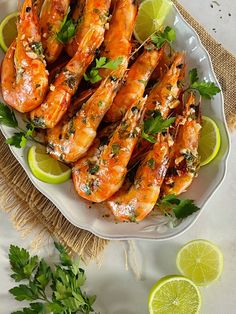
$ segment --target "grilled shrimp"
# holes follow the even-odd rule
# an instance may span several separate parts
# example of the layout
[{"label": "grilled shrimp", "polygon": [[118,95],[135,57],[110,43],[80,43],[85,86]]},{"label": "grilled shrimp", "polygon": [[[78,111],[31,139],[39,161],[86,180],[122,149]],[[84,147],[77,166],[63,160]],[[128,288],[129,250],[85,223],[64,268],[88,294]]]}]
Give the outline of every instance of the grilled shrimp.
[{"label": "grilled shrimp", "polygon": [[[163,118],[166,119],[170,113],[171,109],[177,107],[180,103],[178,99],[181,91],[182,90],[180,82],[183,80],[185,73],[185,54],[181,52],[177,53],[173,62],[170,68],[164,76],[160,83],[156,84],[151,91],[149,95],[145,107],[146,111],[145,119],[149,117],[149,113],[153,110],[159,110]],[[147,151],[150,146],[150,143],[140,138],[133,154],[132,159],[134,163]]]},{"label": "grilled shrimp", "polygon": [[167,118],[170,112],[170,110],[178,106],[179,102],[178,98],[180,94],[181,90],[181,82],[185,75],[185,53],[178,52],[175,57],[173,62],[170,68],[164,76],[160,83],[155,86],[151,91],[147,100],[146,107],[147,111],[150,110],[160,110],[163,118]]},{"label": "grilled shrimp", "polygon": [[[105,114],[110,107],[120,85],[120,82],[128,66],[128,60],[131,48],[130,39],[132,34],[137,8],[132,0],[117,0],[116,7],[109,30],[106,34],[105,38],[105,47],[104,49],[107,58],[115,60],[120,57],[122,57],[122,62],[116,70],[110,70],[107,72],[108,76],[104,79],[93,95],[90,98],[82,107],[80,111],[68,122],[62,126],[60,125],[51,130],[48,130],[48,151],[54,158],[62,160],[66,162],[74,162],[84,155],[92,143],[96,135],[97,129]],[[117,26],[113,21],[120,20],[119,26],[122,28],[117,32]],[[113,33],[113,42],[106,40],[106,37],[111,38]],[[124,43],[122,47],[120,47],[120,42]],[[122,32],[124,27],[127,32]],[[130,14],[133,18],[133,20],[130,19]]]},{"label": "grilled shrimp", "polygon": [[40,21],[42,36],[42,42],[44,50],[45,57],[48,63],[53,63],[57,59],[61,52],[63,48],[63,44],[57,38],[57,34],[60,30],[64,19],[68,12],[69,8],[70,0],[45,0],[41,12],[40,17]]},{"label": "grilled shrimp", "polygon": [[163,53],[163,49],[159,50],[154,49],[152,50],[146,50],[142,53],[131,67],[128,74],[125,84],[122,86],[117,94],[111,107],[108,111],[105,117],[106,121],[112,122],[116,121],[121,120],[124,115],[129,108],[135,103],[136,99],[142,97],[146,86],[149,79],[152,73],[156,67]]},{"label": "grilled shrimp", "polygon": [[94,202],[102,202],[110,197],[119,190],[124,180],[127,170],[127,165],[131,156],[141,129],[139,125],[142,119],[142,114],[145,102],[145,99],[141,99],[136,105],[131,107],[128,111],[118,127],[115,131],[108,145],[98,147],[97,144],[91,147],[85,157],[77,161],[73,169],[73,179],[76,191],[82,197]]},{"label": "grilled shrimp", "polygon": [[90,7],[97,8],[87,13],[91,15],[92,22],[91,22],[90,28],[84,36],[80,43],[77,51],[74,56],[56,78],[54,83],[50,86],[50,90],[46,98],[39,108],[31,112],[30,117],[35,126],[42,128],[52,128],[60,121],[70,104],[72,96],[74,95],[82,78],[85,71],[94,58],[96,49],[100,46],[104,38],[105,28],[104,30],[105,19],[101,19],[101,15],[104,16],[109,9],[110,4],[110,0],[88,0],[86,4]]},{"label": "grilled shrimp", "polygon": [[141,221],[151,212],[159,197],[162,184],[168,168],[170,153],[169,141],[167,135],[158,134],[157,141],[148,153],[138,169],[133,184],[128,191],[121,191],[111,197],[107,202],[108,206],[112,211],[116,219],[120,221]]},{"label": "grilled shrimp", "polygon": [[33,4],[33,0],[25,0],[21,10],[20,19],[17,25],[18,35],[16,39],[9,48],[2,63],[1,72],[1,84],[3,97],[6,103],[21,112],[28,112],[37,107],[41,104],[45,96],[48,86],[48,73],[46,69],[46,65],[42,51],[40,28],[36,8]]},{"label": "grilled shrimp", "polygon": [[201,126],[201,112],[200,105],[197,101],[195,93],[191,93],[188,98],[183,114],[184,115],[180,117],[176,120],[177,128],[177,134],[176,138],[171,154],[171,159],[170,166],[167,173],[164,183],[162,187],[162,193],[166,195],[169,194],[174,194],[178,195],[186,191],[192,182],[199,168],[200,160],[198,153],[198,148]]}]

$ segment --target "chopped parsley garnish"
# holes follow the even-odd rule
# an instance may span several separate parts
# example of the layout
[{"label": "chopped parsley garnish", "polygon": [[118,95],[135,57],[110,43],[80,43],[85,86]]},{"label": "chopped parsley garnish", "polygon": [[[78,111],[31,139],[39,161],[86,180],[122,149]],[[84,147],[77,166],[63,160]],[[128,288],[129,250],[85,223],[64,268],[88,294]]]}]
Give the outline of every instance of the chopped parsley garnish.
[{"label": "chopped parsley garnish", "polygon": [[120,145],[117,143],[113,144],[112,143],[111,151],[112,149],[112,154],[115,155],[119,154],[120,150]]},{"label": "chopped parsley garnish", "polygon": [[213,82],[208,82],[204,80],[203,81],[199,81],[198,73],[196,67],[189,72],[190,82],[190,84],[186,91],[189,90],[193,89],[198,91],[202,97],[206,99],[210,99],[212,98],[221,91],[219,87]]},{"label": "chopped parsley garnish", "polygon": [[147,163],[148,167],[152,169],[152,171],[155,167],[155,161],[153,158],[147,161]]},{"label": "chopped parsley garnish", "polygon": [[31,45],[31,47],[34,53],[35,53],[39,56],[41,56],[43,54],[43,50],[42,43],[40,42],[33,42]]},{"label": "chopped parsley garnish", "polygon": [[145,120],[144,122],[144,126],[142,132],[142,137],[148,141],[152,143],[156,143],[156,134],[159,133],[165,132],[167,128],[171,126],[171,125],[175,120],[175,118],[174,117],[166,119],[163,119],[160,112],[158,110],[154,110],[156,111],[153,111],[153,116],[150,118]]},{"label": "chopped parsley garnish", "polygon": [[162,33],[161,31],[160,31],[152,35],[151,38],[152,43],[159,49],[166,43],[172,44],[171,43],[176,40],[176,33],[174,29],[168,26],[167,26]]},{"label": "chopped parsley garnish", "polygon": [[93,84],[94,84],[100,81],[102,78],[99,74],[99,69],[103,69],[101,68],[107,69],[116,70],[123,60],[123,57],[118,57],[117,59],[113,60],[109,60],[105,57],[100,57],[100,58],[95,60],[95,64],[96,63],[94,67],[93,66],[87,75],[85,72],[84,77],[85,81],[89,81]]},{"label": "chopped parsley garnish", "polygon": [[100,166],[99,168],[99,165],[95,164],[91,164],[89,167],[88,171],[91,175],[95,175],[99,170]]}]

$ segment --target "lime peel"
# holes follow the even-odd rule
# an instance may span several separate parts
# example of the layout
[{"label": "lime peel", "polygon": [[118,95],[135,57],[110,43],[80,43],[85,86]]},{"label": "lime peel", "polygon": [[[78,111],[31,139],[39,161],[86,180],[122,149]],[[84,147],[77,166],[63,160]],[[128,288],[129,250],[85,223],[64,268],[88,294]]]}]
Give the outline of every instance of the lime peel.
[{"label": "lime peel", "polygon": [[151,35],[156,31],[159,31],[162,27],[169,13],[172,6],[172,2],[169,0],[147,0],[142,2],[139,8],[138,14],[135,25],[134,30],[134,34],[136,39],[141,43],[143,42]]},{"label": "lime peel", "polygon": [[202,119],[203,122],[202,125],[201,135],[199,144],[199,148],[198,150],[201,157],[201,166],[204,166],[208,164],[215,159],[220,149],[221,145],[221,138],[220,131],[217,125],[214,120],[206,116],[203,116]]},{"label": "lime peel", "polygon": [[46,153],[46,151],[45,147],[41,146],[37,145],[39,146],[33,146],[29,149],[28,156],[28,163],[31,170],[34,176],[38,179],[44,182],[54,184],[59,184],[64,182],[70,179],[71,175],[71,169],[67,166],[59,161],[55,160]]},{"label": "lime peel", "polygon": [[5,53],[17,35],[17,29],[16,24],[18,13],[19,12],[13,12],[5,17],[1,22],[0,27],[0,46]]}]

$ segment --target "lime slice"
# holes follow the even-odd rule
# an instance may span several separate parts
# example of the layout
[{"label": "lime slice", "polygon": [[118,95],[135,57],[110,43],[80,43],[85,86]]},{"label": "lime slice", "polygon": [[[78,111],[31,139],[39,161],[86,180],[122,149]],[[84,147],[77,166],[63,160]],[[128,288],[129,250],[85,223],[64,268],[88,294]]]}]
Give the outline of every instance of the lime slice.
[{"label": "lime slice", "polygon": [[148,305],[150,314],[168,314],[172,313],[181,314],[194,314],[199,313],[201,305],[201,296],[198,288],[190,279],[180,276],[172,275],[174,276],[167,276],[159,280],[152,288],[149,295]]},{"label": "lime slice", "polygon": [[201,166],[203,166],[209,164],[217,155],[219,151],[221,143],[221,138],[219,129],[215,122],[210,118],[206,116],[203,116],[202,121],[202,127],[201,134],[198,151],[201,158]]},{"label": "lime slice", "polygon": [[138,14],[135,25],[134,32],[135,37],[138,41],[142,43],[145,40],[152,34],[156,31],[159,31],[163,24],[171,8],[172,4],[173,3],[169,0],[147,0],[143,2],[142,2],[139,8]]},{"label": "lime slice", "polygon": [[33,146],[29,149],[28,156],[28,160],[29,166],[31,170],[35,177],[44,182],[48,183],[57,184],[62,183],[68,180],[71,176],[71,169],[66,165],[56,160],[55,160],[46,153],[46,151],[45,147],[41,146],[37,145],[39,146]]},{"label": "lime slice", "polygon": [[178,253],[176,262],[178,268],[181,273],[189,278],[193,281],[198,285],[207,285],[214,281],[218,279],[222,273],[223,267],[223,255],[217,246],[210,242],[205,240],[195,240],[188,243],[182,247]]},{"label": "lime slice", "polygon": [[17,27],[16,25],[18,12],[17,14],[17,11],[6,16],[3,20],[0,25],[0,46],[5,53],[17,35]]}]

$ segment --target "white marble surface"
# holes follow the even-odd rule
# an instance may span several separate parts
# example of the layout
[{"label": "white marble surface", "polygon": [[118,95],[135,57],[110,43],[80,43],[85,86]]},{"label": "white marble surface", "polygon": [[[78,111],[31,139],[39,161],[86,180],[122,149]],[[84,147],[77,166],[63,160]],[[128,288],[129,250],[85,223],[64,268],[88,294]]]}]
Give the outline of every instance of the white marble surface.
[{"label": "white marble surface", "polygon": [[[232,151],[229,160],[228,172],[225,181],[218,191],[208,203],[204,211],[195,225],[183,235],[171,241],[159,243],[144,241],[136,241],[137,253],[137,267],[142,273],[141,280],[137,280],[132,270],[127,271],[125,267],[124,246],[127,247],[127,243],[119,242],[110,242],[104,253],[102,266],[92,263],[86,267],[88,280],[88,292],[99,295],[96,304],[96,310],[104,314],[147,314],[147,297],[149,289],[157,279],[165,275],[177,273],[175,262],[176,253],[180,246],[192,239],[201,238],[212,240],[220,246],[225,256],[225,267],[222,278],[215,284],[207,288],[202,288],[203,305],[202,314],[236,314],[236,303],[235,299],[236,289],[236,212],[236,135],[232,135]],[[236,43],[235,39],[236,27],[236,0],[218,0],[219,6],[213,4],[214,8],[209,7],[212,1],[206,0],[191,1],[187,0],[179,1],[186,7],[193,16],[201,22],[212,35],[233,53],[236,54]],[[15,302],[8,292],[14,283],[10,280],[7,254],[9,245],[13,243],[28,248],[31,238],[23,239],[12,227],[7,214],[0,211],[0,314],[8,314],[22,306],[21,302]],[[52,246],[46,243],[41,253],[49,259],[53,254]],[[211,29],[216,28],[216,33]],[[227,13],[232,14],[230,18]]]}]

